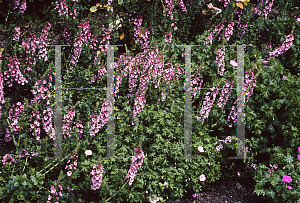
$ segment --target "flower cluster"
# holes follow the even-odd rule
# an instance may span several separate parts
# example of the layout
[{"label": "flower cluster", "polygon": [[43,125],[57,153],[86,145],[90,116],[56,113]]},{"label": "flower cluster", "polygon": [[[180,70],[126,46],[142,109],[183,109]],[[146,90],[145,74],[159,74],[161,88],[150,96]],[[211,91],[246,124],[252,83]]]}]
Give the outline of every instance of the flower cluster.
[{"label": "flower cluster", "polygon": [[[33,151],[31,147],[31,154],[29,153],[24,149],[22,149],[21,153],[19,155],[20,158],[25,158],[23,157],[29,156],[29,157],[31,160],[33,156],[38,156],[39,155],[38,151]],[[28,148],[25,149],[30,150]]]},{"label": "flower cluster", "polygon": [[[71,109],[69,109],[67,114],[64,115],[63,123],[65,123],[62,128],[63,128],[63,132],[64,138],[66,138],[65,134],[66,134],[70,137],[72,137],[72,135],[70,133],[72,129],[71,129],[70,125],[75,116],[75,110]],[[82,137],[83,131],[83,127],[80,120],[78,123],[74,121],[75,126],[76,124],[76,129],[74,130],[78,131],[79,126],[81,128],[80,131],[79,131],[81,135],[80,138],[76,138],[79,139]]]},{"label": "flower cluster", "polygon": [[13,38],[13,40],[18,42],[20,37],[20,27],[16,27],[15,30],[16,32]]},{"label": "flower cluster", "polygon": [[[72,135],[70,133],[71,129],[70,125],[75,116],[75,110],[73,109],[69,109],[67,113],[67,114],[64,115],[63,123],[65,123],[62,128],[63,128],[63,133],[62,133],[63,135],[67,134],[70,138]],[[66,137],[65,135],[64,138]]]},{"label": "flower cluster", "polygon": [[181,11],[187,13],[187,10],[183,2],[183,0],[180,0],[179,4],[178,2],[178,5]]},{"label": "flower cluster", "polygon": [[55,134],[55,130],[52,125],[52,121],[53,109],[52,109],[49,107],[46,108],[48,109],[43,111],[43,115],[42,119],[43,127],[46,133],[49,134],[50,134],[50,138],[53,140],[55,140],[56,139]]},{"label": "flower cluster", "polygon": [[223,37],[224,40],[225,38],[228,42],[230,38],[233,33],[234,22],[230,22],[232,23],[229,23],[227,28],[225,29],[225,33]]},{"label": "flower cluster", "polygon": [[27,7],[26,2],[27,1],[23,1],[21,4],[19,13],[21,14],[25,14],[24,13]]},{"label": "flower cluster", "polygon": [[161,200],[163,199],[161,197],[157,197],[154,195],[153,194],[150,198],[150,203],[156,203],[160,201]]},{"label": "flower cluster", "polygon": [[[140,91],[136,93],[137,97],[144,97],[145,91],[147,87],[147,84],[150,80],[150,75],[155,78],[159,78],[157,84],[155,84],[155,89],[159,86],[161,78],[161,73],[165,70],[161,70],[164,68],[164,57],[162,53],[158,54],[158,47],[154,50],[148,51],[148,55],[146,56],[147,50],[135,57],[136,58],[131,59],[130,55],[123,56],[122,54],[115,67],[119,67],[124,56],[124,64],[130,62],[125,68],[121,70],[121,78],[118,78],[121,80],[123,76],[127,76],[129,71],[129,92],[130,92],[127,96],[129,99],[131,96],[133,102],[133,91],[136,86],[137,78],[137,73],[141,73],[139,89]],[[165,67],[170,67],[164,71],[167,73],[163,75],[164,78],[167,83],[172,80],[175,80],[175,77],[172,76],[175,75],[175,67],[172,66],[172,63],[168,63]],[[144,64],[143,71],[139,70],[135,64]],[[178,66],[177,68],[178,74],[181,74],[181,68]],[[143,106],[138,107],[133,108],[137,110],[143,108]],[[148,73],[144,71],[149,67]],[[118,90],[118,83],[115,89]],[[139,102],[140,105],[146,103]],[[158,59],[161,62],[157,63]],[[127,103],[131,102],[128,99]],[[160,100],[159,97],[157,104]],[[131,123],[134,125],[134,122]]]},{"label": "flower cluster", "polygon": [[21,3],[21,7],[20,4],[20,0],[15,0],[14,5],[14,7],[12,9],[14,10],[18,8],[20,6],[19,14],[20,12],[20,14],[24,14],[25,11],[27,7],[26,2],[26,0]]},{"label": "flower cluster", "polygon": [[[205,96],[205,101],[203,101],[203,103],[202,107],[200,111],[200,113],[202,117],[202,124],[206,118],[208,118],[209,113],[213,104],[218,93],[218,88],[213,87],[215,88],[210,88],[210,90],[211,92],[208,91]],[[211,94],[212,91],[212,93],[213,99],[211,100],[209,95]],[[198,120],[201,120],[199,119],[201,118],[197,117]]]},{"label": "flower cluster", "polygon": [[[82,26],[81,24],[77,27],[81,28],[77,34],[78,37],[74,40],[74,53],[70,62],[70,69],[73,69],[73,66],[71,66],[72,63],[75,67],[76,66],[80,56],[82,48],[83,43],[88,41],[90,39],[91,35],[91,31],[89,29],[89,21],[86,21]],[[80,31],[80,36],[79,34]]]},{"label": "flower cluster", "polygon": [[8,155],[3,156],[2,161],[3,165],[5,165],[7,161],[7,157],[10,157],[11,161],[9,163],[15,162],[15,160],[10,154],[6,154]]},{"label": "flower cluster", "polygon": [[110,4],[112,4],[112,0],[108,0],[107,3],[107,11],[110,11],[110,9],[112,13],[113,11],[113,6]]},{"label": "flower cluster", "polygon": [[50,193],[52,193],[48,196],[48,200],[47,203],[51,203],[50,199],[51,200],[53,199],[56,203],[59,199],[58,194],[61,198],[62,196],[61,190],[62,192],[63,190],[63,189],[61,185],[61,181],[59,184],[55,183],[55,185],[50,188]]},{"label": "flower cluster", "polygon": [[[99,79],[100,81],[102,75],[103,76],[106,72],[107,74],[106,67],[105,66],[100,66],[99,70],[98,71],[98,77],[97,79],[97,76],[95,74],[91,80],[91,81],[93,84],[98,78]],[[100,64],[100,62],[97,63]],[[97,53],[98,54],[100,51]]]},{"label": "flower cluster", "polygon": [[[194,79],[193,80],[194,75],[191,75],[192,79],[191,86],[193,90],[192,92],[192,96],[195,97],[197,93],[195,90],[197,89],[201,89],[203,81],[203,79],[199,80],[201,79],[198,77],[197,77]],[[196,85],[197,87],[198,88],[193,88],[193,85]],[[200,71],[199,70],[198,76],[200,75]]]},{"label": "flower cluster", "polygon": [[56,6],[54,9],[59,9],[58,12],[60,17],[62,14],[65,15],[67,18],[68,16],[68,6],[66,2],[64,1],[66,0],[61,0],[60,3],[60,5],[58,1],[55,2]]},{"label": "flower cluster", "polygon": [[[141,154],[136,154],[136,155],[132,157],[132,163],[129,170],[127,175],[126,175],[124,180],[128,179],[130,176],[129,186],[132,185],[133,181],[138,169],[140,168],[143,162],[143,160],[145,157],[143,152],[141,148],[140,150]],[[139,149],[137,148],[136,148],[133,150],[137,153]],[[137,161],[138,159],[142,159],[138,162]]]},{"label": "flower cluster", "polygon": [[228,7],[227,6],[230,2],[230,0],[220,0],[218,1],[223,2],[225,1],[224,6],[224,7]]},{"label": "flower cluster", "polygon": [[[36,60],[34,56],[34,53],[37,47],[35,43],[37,41],[35,35],[34,36],[31,32],[31,36],[26,39],[26,41],[22,40],[22,47],[25,48],[25,51],[27,55],[32,49],[31,55],[30,57],[26,56],[25,60],[28,65],[28,63],[31,64],[36,65]],[[31,79],[30,76],[29,79]]]},{"label": "flower cluster", "polygon": [[90,174],[93,176],[92,179],[93,186],[92,184],[91,186],[91,190],[96,190],[100,188],[102,182],[102,178],[103,168],[101,164],[99,165],[98,166],[97,164],[93,166],[93,169]]},{"label": "flower cluster", "polygon": [[[97,119],[95,119],[95,115],[90,115],[91,121],[92,126],[91,127],[89,131],[90,133],[91,138],[94,137],[97,132],[107,123],[108,117],[108,111],[112,109],[112,105],[110,101],[109,100],[105,100],[105,101],[102,105],[101,111],[100,115],[97,115]],[[102,121],[100,122],[102,123],[98,124],[100,120]],[[92,131],[95,130],[94,132]]]},{"label": "flower cluster", "polygon": [[10,76],[7,71],[4,71],[4,76],[5,74],[4,80],[8,80],[7,82],[9,87],[11,87],[13,84],[7,79],[11,76],[13,76],[14,77],[16,82],[18,82],[18,84],[20,84],[24,85],[25,81],[27,84],[28,82],[21,72],[19,68],[20,64],[18,60],[18,58],[14,58],[9,61],[13,63],[7,65],[9,68]]},{"label": "flower cluster", "polygon": [[[220,50],[219,48],[217,54],[219,55],[216,57],[216,61],[218,66],[218,74],[222,76],[225,69],[224,70],[225,62],[224,58],[225,54],[225,47],[221,47]],[[220,67],[222,67],[221,72],[219,70]]]},{"label": "flower cluster", "polygon": [[216,10],[216,14],[218,14],[222,12],[222,10],[216,7],[214,7],[212,3],[209,3],[208,8],[211,9],[209,10],[214,9],[215,12]]},{"label": "flower cluster", "polygon": [[73,159],[75,159],[72,164],[68,164],[72,161],[70,160],[68,160],[67,163],[68,165],[65,166],[65,169],[68,170],[67,175],[68,178],[70,178],[72,174],[72,170],[76,171],[77,164],[77,160],[75,160],[79,157],[77,156],[71,156],[71,159],[75,158]]},{"label": "flower cluster", "polygon": [[[266,5],[264,9],[263,14],[265,16],[265,20],[266,19],[271,10],[271,9],[273,5],[274,0],[271,1],[273,2],[269,2],[269,1],[270,0],[266,0],[265,5]],[[268,4],[269,3],[269,6]]]},{"label": "flower cluster", "polygon": [[271,174],[275,171],[273,170],[278,168],[278,166],[276,163],[273,167],[270,163],[270,167],[272,168],[268,168],[268,170],[269,174],[264,173],[265,177],[267,178],[271,176]]},{"label": "flower cluster", "polygon": [[42,43],[38,45],[39,51],[38,50],[39,59],[44,59],[44,61],[47,61],[48,60],[47,53],[47,48],[46,50],[47,44],[47,40],[49,33],[46,31],[51,28],[51,25],[48,21],[46,26],[42,31],[42,33],[40,37],[38,38],[41,39],[35,42],[37,43],[41,42]]},{"label": "flower cluster", "polygon": [[[30,124],[30,132],[32,132],[32,133],[36,138],[36,140],[41,142],[40,138],[39,134],[40,136],[40,125],[39,120],[41,120],[39,113],[39,111],[35,111],[37,112],[32,112],[32,116],[31,114],[29,122],[32,122],[32,118],[35,117],[36,117],[36,118],[33,123],[35,124]],[[35,130],[34,131],[34,132],[31,131]]]},{"label": "flower cluster", "polygon": [[276,57],[281,54],[282,54],[288,50],[290,50],[288,49],[292,46],[294,38],[293,34],[288,35],[285,39],[285,40],[281,46],[272,52],[269,52],[269,57]]},{"label": "flower cluster", "polygon": [[[5,103],[4,94],[4,90],[3,81],[4,83],[3,79],[3,75],[1,71],[0,73],[0,118],[2,117],[2,111],[1,113],[2,106],[1,104],[4,104]],[[1,55],[0,57],[1,59]]]},{"label": "flower cluster", "polygon": [[[247,103],[250,97],[253,93],[253,90],[256,85],[256,81],[254,75],[254,71],[246,71],[246,76],[245,74],[246,81],[246,85],[245,83],[244,89],[246,97],[246,101]],[[251,79],[249,79],[249,74],[247,74],[248,72],[251,73]],[[251,86],[250,90],[247,93],[246,90]]]},{"label": "flower cluster", "polygon": [[[228,101],[230,95],[233,87],[233,81],[229,82],[228,81],[227,79],[225,82],[225,84],[222,89],[222,94],[221,94],[219,99],[218,102],[217,106],[221,108],[223,111],[223,106],[225,106],[227,101]],[[230,85],[230,89],[226,89],[229,88]],[[226,94],[226,98],[225,95],[225,93]],[[225,100],[224,99],[225,96]]]},{"label": "flower cluster", "polygon": [[[18,125],[18,121],[21,113],[24,109],[24,105],[21,104],[21,102],[18,102],[17,105],[18,107],[15,108],[15,112],[13,116],[12,117],[13,109],[15,105],[13,104],[9,111],[9,117],[8,117],[11,122],[12,120],[11,127],[15,133],[19,132],[21,128],[22,130],[23,128],[23,126],[21,127]],[[9,131],[10,130],[6,129],[5,141],[8,142],[13,139],[12,138],[11,135],[10,136]]]},{"label": "flower cluster", "polygon": [[205,41],[204,44],[205,45],[209,43],[212,44],[213,37],[213,33],[210,32],[210,30],[208,30],[209,34],[208,37],[208,41]]},{"label": "flower cluster", "polygon": [[14,5],[13,9],[12,7],[13,10],[17,9],[20,4],[20,0],[15,0]]},{"label": "flower cluster", "polygon": [[164,15],[169,16],[170,16],[170,17],[173,21],[173,16],[172,11],[174,7],[174,5],[172,1],[173,0],[165,0],[165,2],[167,5],[164,11],[163,10],[164,14]]},{"label": "flower cluster", "polygon": [[136,43],[140,43],[142,48],[143,49],[148,48],[149,43],[150,31],[148,29],[142,30],[142,22],[143,20],[141,16],[140,18],[138,14],[138,18],[135,18],[134,21],[134,38]]},{"label": "flower cluster", "polygon": [[223,142],[223,143],[226,142],[224,143],[231,142],[231,138],[233,138],[233,136],[228,136],[224,139],[226,140],[220,140],[214,144],[218,144],[219,141],[219,145],[216,147],[216,151],[221,151],[219,150],[223,148],[223,145],[220,143]]},{"label": "flower cluster", "polygon": [[64,34],[66,42],[66,44],[70,45],[72,43],[71,39],[71,36],[72,32],[70,32],[67,30],[68,28],[69,27],[65,27],[64,30],[63,34]]},{"label": "flower cluster", "polygon": [[168,33],[166,33],[165,36],[165,41],[169,44],[172,40],[172,33],[170,32]]}]

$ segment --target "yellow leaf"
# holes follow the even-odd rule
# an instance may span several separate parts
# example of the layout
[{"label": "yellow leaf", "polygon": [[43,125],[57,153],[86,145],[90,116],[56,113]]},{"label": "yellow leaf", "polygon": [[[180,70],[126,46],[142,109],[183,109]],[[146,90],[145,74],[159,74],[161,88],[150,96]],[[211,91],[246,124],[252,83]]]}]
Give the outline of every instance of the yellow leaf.
[{"label": "yellow leaf", "polygon": [[202,11],[202,12],[204,15],[208,15],[206,11]]},{"label": "yellow leaf", "polygon": [[124,38],[124,34],[123,32],[120,36],[120,40],[123,40]]},{"label": "yellow leaf", "polygon": [[237,7],[241,8],[242,10],[243,8],[243,4],[240,2],[236,2]]},{"label": "yellow leaf", "polygon": [[141,37],[141,34],[144,33],[144,29],[146,28],[142,27],[140,29],[139,35],[138,33],[139,37]]},{"label": "yellow leaf", "polygon": [[97,11],[97,7],[95,6],[94,6],[90,8],[91,13],[92,12],[96,12]]},{"label": "yellow leaf", "polygon": [[91,12],[96,12],[97,11],[97,7],[96,6],[92,6],[90,9]]}]

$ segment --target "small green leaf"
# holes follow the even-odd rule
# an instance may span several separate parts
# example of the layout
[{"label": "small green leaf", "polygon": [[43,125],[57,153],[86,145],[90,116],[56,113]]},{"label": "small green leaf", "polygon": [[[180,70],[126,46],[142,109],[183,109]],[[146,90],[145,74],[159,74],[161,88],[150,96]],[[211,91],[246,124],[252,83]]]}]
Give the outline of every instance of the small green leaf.
[{"label": "small green leaf", "polygon": [[107,24],[113,22],[113,19],[111,18],[109,18],[102,21],[103,24]]}]

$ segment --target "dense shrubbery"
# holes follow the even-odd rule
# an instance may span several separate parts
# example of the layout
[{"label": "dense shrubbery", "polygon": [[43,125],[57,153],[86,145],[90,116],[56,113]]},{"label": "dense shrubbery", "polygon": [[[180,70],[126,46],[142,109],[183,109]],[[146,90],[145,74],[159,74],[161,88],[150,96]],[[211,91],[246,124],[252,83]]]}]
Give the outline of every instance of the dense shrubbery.
[{"label": "dense shrubbery", "polygon": [[[108,199],[113,202],[141,202],[155,195],[166,200],[181,197],[187,192],[200,192],[202,188],[222,177],[234,178],[250,176],[256,180],[256,193],[278,202],[299,200],[297,182],[293,181],[285,188],[286,175],[297,181],[300,159],[297,150],[299,140],[300,95],[299,86],[299,22],[286,12],[296,8],[296,1],[273,1],[278,10],[278,17],[269,20],[251,13],[249,1],[234,7],[232,2],[224,9],[224,2],[212,2],[214,8],[207,2],[184,2],[174,3],[173,19],[168,11],[163,15],[164,9],[172,8],[172,3],[157,1],[141,1],[133,5],[126,1],[120,6],[115,2],[95,6],[95,1],[67,1],[69,17],[65,15],[65,10],[55,9],[57,4],[52,0],[44,20],[34,22],[33,27],[39,34],[19,36],[17,26],[23,31],[23,23],[31,17],[12,10],[8,17],[6,30],[1,34],[6,38],[6,46],[2,54],[2,77],[5,102],[1,102],[1,126],[6,131],[0,138],[15,145],[10,155],[2,154],[2,168],[0,178],[0,200],[7,202],[44,202],[47,198],[51,203],[57,196],[61,202],[78,202],[76,198],[67,194],[67,188],[72,187],[79,196],[90,202],[103,202]],[[236,48],[230,44],[253,44],[245,49],[245,84],[247,84],[245,112],[247,155],[255,160],[227,160],[228,157],[236,156],[235,149],[236,143],[235,114],[231,107],[236,105],[235,90],[231,91],[224,106],[218,95],[216,103],[205,108],[203,101],[215,100],[210,95],[217,96],[217,90],[192,89],[193,117],[193,156],[200,159],[175,159],[184,155],[185,56],[183,47],[175,46],[179,44],[201,45],[192,47],[192,87],[236,87],[237,75],[235,62],[237,57]],[[62,48],[62,86],[66,88],[77,87],[105,87],[97,90],[62,90],[63,140],[63,156],[72,158],[50,160],[44,157],[54,157],[53,135],[54,102],[55,50],[45,46],[54,34],[64,34],[60,44],[71,45]],[[115,155],[123,159],[99,159],[107,156],[106,120],[108,105],[106,98],[107,67],[107,48],[99,45],[125,43],[130,46],[126,54],[119,51],[115,60],[115,102],[114,106],[115,128]],[[235,29],[232,33],[229,28],[225,31],[231,20],[238,20],[242,26],[248,21],[248,28]],[[112,19],[106,19],[106,26],[99,28],[99,22],[92,17],[109,13]],[[211,34],[216,25],[220,24],[224,16],[228,19],[219,35]],[[13,102],[5,96],[13,91],[23,94],[22,99]],[[279,50],[279,56],[268,58],[269,52],[284,43],[288,45]],[[209,117],[203,121],[194,118],[209,109]],[[269,164],[274,168],[269,178],[264,175]],[[220,90],[218,94],[225,100],[227,93]],[[125,180],[131,169],[137,173]],[[112,22],[122,23],[123,27],[118,29]],[[101,9],[113,6],[112,12]],[[10,53],[14,60],[6,60]],[[217,9],[222,7],[222,13],[216,13]],[[240,21],[237,12],[243,12]],[[10,1],[8,10],[15,5]],[[17,78],[11,84],[9,78]],[[224,35],[227,39],[218,41]],[[90,21],[82,21],[87,16]],[[143,15],[143,21],[137,21]]]}]

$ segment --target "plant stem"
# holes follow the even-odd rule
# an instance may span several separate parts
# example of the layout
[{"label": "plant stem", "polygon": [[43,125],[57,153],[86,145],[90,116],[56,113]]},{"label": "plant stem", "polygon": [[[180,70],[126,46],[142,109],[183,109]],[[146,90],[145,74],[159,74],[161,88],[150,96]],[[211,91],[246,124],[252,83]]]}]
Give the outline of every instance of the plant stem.
[{"label": "plant stem", "polygon": [[[120,189],[121,189],[126,185],[129,180],[128,178],[127,180],[124,184]],[[113,197],[117,194],[115,193],[112,197],[108,198],[105,202],[107,202]]]}]

